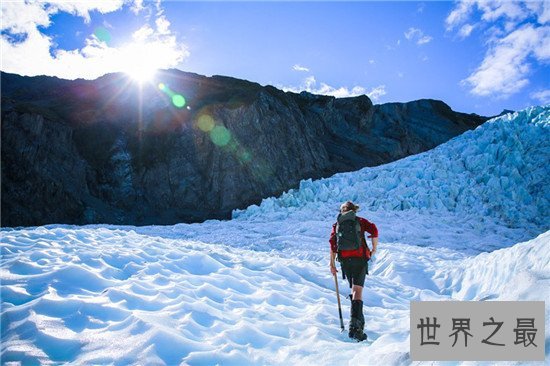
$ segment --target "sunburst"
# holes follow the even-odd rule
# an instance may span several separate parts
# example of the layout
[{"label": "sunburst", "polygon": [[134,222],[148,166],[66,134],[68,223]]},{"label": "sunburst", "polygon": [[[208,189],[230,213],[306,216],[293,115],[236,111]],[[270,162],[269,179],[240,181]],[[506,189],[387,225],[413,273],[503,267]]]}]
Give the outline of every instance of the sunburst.
[{"label": "sunburst", "polygon": [[158,68],[161,66],[162,62],[155,53],[150,50],[147,44],[135,42],[127,45],[121,50],[124,60],[124,72],[130,76],[131,78],[139,83],[143,83],[152,81]]}]

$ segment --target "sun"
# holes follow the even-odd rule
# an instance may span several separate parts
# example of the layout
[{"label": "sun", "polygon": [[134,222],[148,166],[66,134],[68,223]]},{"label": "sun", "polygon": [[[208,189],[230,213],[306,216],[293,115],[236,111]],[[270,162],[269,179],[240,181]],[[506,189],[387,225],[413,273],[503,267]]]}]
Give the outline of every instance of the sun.
[{"label": "sun", "polygon": [[132,65],[128,67],[125,71],[133,80],[141,84],[147,82],[151,82],[154,78],[157,69],[148,65],[144,65],[136,64],[137,65]]},{"label": "sun", "polygon": [[140,83],[151,82],[153,79],[157,70],[161,65],[162,61],[156,53],[147,44],[137,43],[131,43],[127,45],[121,50],[122,62],[122,68],[126,74],[127,74],[134,80]]}]

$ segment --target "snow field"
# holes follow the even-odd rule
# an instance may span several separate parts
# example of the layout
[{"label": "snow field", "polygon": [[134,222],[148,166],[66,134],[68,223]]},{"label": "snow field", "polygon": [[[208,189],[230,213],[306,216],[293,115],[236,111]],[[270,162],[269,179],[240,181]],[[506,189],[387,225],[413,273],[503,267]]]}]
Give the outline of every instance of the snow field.
[{"label": "snow field", "polygon": [[[371,265],[371,272],[364,289],[365,313],[369,342],[359,347],[340,332],[333,281],[326,262],[292,259],[272,253],[255,252],[226,246],[151,237],[114,229],[41,228],[3,232],[2,301],[2,361],[6,362],[19,360],[24,363],[149,364],[331,364],[357,361],[361,364],[408,364],[409,300],[540,299],[541,294],[548,294],[550,271],[548,244],[550,231],[527,243],[473,257],[466,257],[452,250],[425,248],[396,243],[385,245]],[[344,315],[347,327],[349,308],[347,284],[339,278]]]},{"label": "snow field", "polygon": [[[328,347],[334,355],[322,361],[337,361],[334,337],[339,343],[348,341],[346,336],[339,333],[333,280],[323,264],[215,245],[149,237],[138,234],[105,229],[79,230],[37,228],[3,233],[2,300],[2,362],[45,363],[71,362],[100,364],[116,363],[179,364],[182,360],[186,364],[277,364],[283,362],[313,363]],[[408,298],[414,295],[415,291],[403,291],[396,287],[382,289],[383,283],[373,281],[370,293],[380,293],[367,302],[374,308],[392,304],[400,306],[397,314],[406,315]],[[398,318],[392,321],[407,327]],[[344,292],[347,286],[341,281],[341,287]],[[370,335],[376,338],[376,327]],[[385,315],[386,322],[394,317]]]}]

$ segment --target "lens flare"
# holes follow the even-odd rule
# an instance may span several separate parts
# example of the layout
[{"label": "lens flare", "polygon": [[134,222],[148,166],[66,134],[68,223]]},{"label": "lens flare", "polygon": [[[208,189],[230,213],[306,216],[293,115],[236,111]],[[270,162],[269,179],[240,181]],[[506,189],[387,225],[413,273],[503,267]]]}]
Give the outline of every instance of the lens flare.
[{"label": "lens flare", "polygon": [[103,42],[108,45],[110,44],[111,39],[111,35],[109,31],[106,28],[102,27],[96,27],[94,31],[94,35],[102,42]]},{"label": "lens flare", "polygon": [[231,134],[229,130],[223,126],[219,125],[213,128],[210,132],[210,137],[213,143],[217,145],[218,146],[225,146],[230,142],[231,138]]},{"label": "lens flare", "polygon": [[242,151],[239,155],[241,162],[245,163],[250,162],[252,158],[250,153],[247,151]]},{"label": "lens flare", "polygon": [[227,145],[227,149],[234,154],[236,154],[240,147],[238,143],[234,140],[236,139],[232,139],[230,143]]},{"label": "lens flare", "polygon": [[178,94],[176,94],[172,96],[172,102],[174,105],[175,106],[179,108],[183,108],[184,107],[186,103],[185,99],[182,95]]},{"label": "lens flare", "polygon": [[[196,127],[205,133],[208,133],[210,140],[225,153],[232,155],[239,164],[247,168],[253,178],[258,181],[265,183],[269,182],[274,177],[274,172],[269,163],[256,156],[244,146],[240,144],[238,140],[225,126],[218,124],[208,111],[202,110],[195,122]],[[164,85],[159,85],[159,89],[164,90]]]},{"label": "lens flare", "polygon": [[204,114],[200,116],[198,120],[197,125],[202,131],[207,132],[211,131],[214,127],[215,123],[212,117],[206,114]]},{"label": "lens flare", "polygon": [[182,108],[186,105],[186,101],[183,95],[179,94],[178,94],[173,91],[165,84],[161,82],[158,85],[159,90],[160,90],[169,96],[171,100],[172,104],[178,108]]}]

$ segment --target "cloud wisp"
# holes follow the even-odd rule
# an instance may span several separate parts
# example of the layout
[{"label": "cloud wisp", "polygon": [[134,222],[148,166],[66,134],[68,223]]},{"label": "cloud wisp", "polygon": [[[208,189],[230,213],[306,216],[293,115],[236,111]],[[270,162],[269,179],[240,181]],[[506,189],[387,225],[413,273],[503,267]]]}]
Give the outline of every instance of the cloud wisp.
[{"label": "cloud wisp", "polygon": [[[2,12],[3,18],[1,42],[2,52],[2,71],[31,76],[38,75],[46,75],[69,79],[83,78],[92,79],[110,72],[128,71],[128,68],[166,68],[175,66],[189,55],[187,48],[177,41],[176,37],[170,30],[170,23],[160,10],[155,12],[155,27],[145,25],[133,32],[132,39],[124,45],[116,47],[111,46],[108,41],[97,32],[90,34],[80,48],[73,50],[66,50],[58,48],[52,39],[41,32],[39,27],[49,27],[54,13],[65,12],[83,18],[85,22],[90,23],[90,12],[95,11],[103,14],[123,10],[138,12],[146,5],[141,1],[137,0],[130,4],[121,0],[70,3],[61,1],[51,2],[38,2],[2,3]],[[104,28],[102,33],[109,33]]]},{"label": "cloud wisp", "polygon": [[294,64],[296,65],[293,65],[292,70],[302,72],[309,72],[310,70],[309,68],[302,66],[298,64]]},{"label": "cloud wisp", "polygon": [[417,28],[411,27],[404,34],[404,35],[407,40],[416,42],[417,45],[423,45],[428,43],[432,41],[433,37],[430,36],[425,34],[422,30]]},{"label": "cloud wisp", "polygon": [[533,1],[505,1],[461,0],[448,15],[445,22],[447,31],[451,32],[456,31],[460,38],[467,38],[475,28],[487,29],[487,37],[486,42],[488,48],[483,59],[476,69],[467,77],[461,81],[461,85],[468,87],[471,94],[484,97],[506,98],[513,94],[518,93],[529,84],[529,77],[532,71],[541,65],[546,64],[550,61],[550,2],[546,1],[537,2]]},{"label": "cloud wisp", "polygon": [[308,76],[300,86],[279,86],[282,90],[297,93],[304,91],[314,94],[333,96],[337,98],[352,97],[363,95],[367,95],[374,102],[378,102],[382,96],[386,95],[385,85],[380,85],[368,90],[367,88],[360,86],[355,86],[350,88],[345,86],[339,87],[334,87],[322,82],[317,82],[314,76]]},{"label": "cloud wisp", "polygon": [[469,37],[473,30],[474,30],[475,26],[470,24],[464,24],[460,29],[458,33],[461,38],[465,38]]},{"label": "cloud wisp", "polygon": [[534,92],[530,94],[531,99],[539,101],[541,105],[545,105],[550,104],[550,89],[545,89],[547,90],[541,90]]}]

